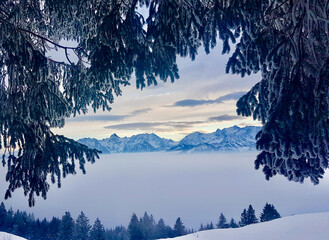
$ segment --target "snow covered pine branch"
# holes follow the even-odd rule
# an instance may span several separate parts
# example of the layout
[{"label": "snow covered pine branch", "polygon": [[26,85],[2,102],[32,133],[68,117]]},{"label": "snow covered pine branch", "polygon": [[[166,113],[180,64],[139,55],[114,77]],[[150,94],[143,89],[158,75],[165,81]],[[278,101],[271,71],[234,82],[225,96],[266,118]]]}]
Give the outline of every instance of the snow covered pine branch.
[{"label": "snow covered pine branch", "polygon": [[[262,167],[267,179],[278,173],[294,181],[302,182],[309,176],[312,182],[318,183],[328,165],[329,116],[328,111],[328,40],[329,8],[327,0],[259,0],[201,0],[91,0],[83,1],[5,0],[0,2],[0,121],[1,147],[4,151],[3,163],[8,169],[6,179],[10,182],[6,197],[21,186],[29,197],[29,206],[35,205],[34,194],[45,197],[49,188],[47,177],[49,173],[53,182],[61,183],[60,178],[75,173],[75,159],[84,173],[85,161],[95,162],[98,152],[67,138],[53,134],[51,128],[64,126],[64,118],[87,112],[88,105],[95,109],[110,110],[114,97],[121,94],[120,87],[129,84],[130,75],[135,74],[138,88],[156,84],[159,79],[173,81],[179,77],[176,56],[195,58],[201,46],[207,53],[216,46],[218,40],[223,41],[223,53],[230,53],[230,42],[237,43],[227,65],[227,72],[242,75],[261,72],[262,80],[237,102],[237,113],[243,115],[261,119],[264,125],[257,137],[257,147],[261,152],[255,162],[256,168]],[[65,62],[58,62],[48,56],[49,49],[63,48]],[[61,44],[61,40],[75,41],[78,45],[72,49]],[[148,8],[148,17],[137,12],[140,5]],[[73,62],[68,53],[73,50],[79,60]]]}]

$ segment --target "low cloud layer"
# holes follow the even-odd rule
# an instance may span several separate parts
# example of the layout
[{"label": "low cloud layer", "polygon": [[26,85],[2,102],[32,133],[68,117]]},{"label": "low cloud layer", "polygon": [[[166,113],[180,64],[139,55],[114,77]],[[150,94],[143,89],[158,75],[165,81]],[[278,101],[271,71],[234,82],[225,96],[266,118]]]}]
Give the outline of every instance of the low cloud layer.
[{"label": "low cloud layer", "polygon": [[132,116],[130,117],[145,113],[149,112],[153,109],[149,108],[145,108],[143,109],[139,109],[131,112],[129,116]]},{"label": "low cloud layer", "polygon": [[105,129],[126,130],[147,130],[158,131],[160,132],[165,130],[166,131],[170,131],[170,129],[180,130],[187,129],[192,127],[196,124],[200,124],[205,122],[203,121],[189,121],[183,122],[185,121],[182,121],[178,122],[137,122],[131,123],[115,124],[104,127]]},{"label": "low cloud layer", "polygon": [[237,92],[236,92],[224,95],[216,99],[211,100],[193,99],[187,99],[179,101],[178,101],[171,106],[182,107],[193,107],[208,104],[221,103],[224,101],[232,100],[236,100],[246,93],[247,92],[241,91]]},{"label": "low cloud layer", "polygon": [[222,115],[211,117],[208,119],[210,122],[220,122],[234,120],[242,119],[242,117],[237,115],[233,116],[235,115],[228,115],[224,114],[226,115]]},{"label": "low cloud layer", "polygon": [[214,116],[202,121],[183,121],[155,122],[136,122],[119,124],[115,124],[104,127],[105,129],[124,130],[141,130],[145,131],[149,130],[158,132],[174,130],[184,130],[193,128],[195,125],[204,124],[212,122],[221,122],[233,120],[237,120],[242,118],[241,116],[229,115],[223,114],[225,115]]},{"label": "low cloud layer", "polygon": [[134,117],[141,114],[149,112],[153,109],[150,108],[142,108],[144,109],[140,109],[130,112],[129,114],[123,115],[100,115],[96,114],[90,115],[81,115],[74,117],[72,117],[66,120],[68,122],[80,122],[99,121],[121,121],[128,118]]}]

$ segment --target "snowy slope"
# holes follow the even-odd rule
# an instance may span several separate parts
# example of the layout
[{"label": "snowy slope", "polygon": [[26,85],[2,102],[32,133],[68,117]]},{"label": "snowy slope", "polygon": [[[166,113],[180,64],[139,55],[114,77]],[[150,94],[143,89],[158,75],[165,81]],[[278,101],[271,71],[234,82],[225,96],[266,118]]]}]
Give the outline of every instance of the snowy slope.
[{"label": "snowy slope", "polygon": [[6,233],[7,232],[0,232],[0,240],[26,240],[25,238],[19,237],[15,235]]},{"label": "snowy slope", "polygon": [[181,237],[173,238],[176,240],[265,240],[325,240],[329,239],[329,213],[328,213],[305,214],[286,217],[268,222],[260,223],[246,226],[241,228],[233,229],[219,229],[203,231]]}]

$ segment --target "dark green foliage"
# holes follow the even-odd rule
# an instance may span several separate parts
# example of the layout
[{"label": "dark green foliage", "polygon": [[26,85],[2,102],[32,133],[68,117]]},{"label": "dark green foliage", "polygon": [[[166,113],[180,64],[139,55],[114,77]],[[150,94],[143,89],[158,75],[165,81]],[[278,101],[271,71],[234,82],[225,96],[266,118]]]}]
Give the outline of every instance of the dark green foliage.
[{"label": "dark green foliage", "polygon": [[[122,226],[115,227],[114,229],[105,229],[100,220],[97,218],[92,228],[90,228],[89,221],[86,215],[82,211],[74,223],[70,213],[67,211],[61,219],[54,217],[49,223],[46,218],[41,221],[39,219],[35,220],[34,216],[23,211],[18,211],[14,212],[11,208],[6,211],[6,216],[2,231],[15,234],[30,240],[47,240],[70,239],[75,240],[79,239],[95,240],[93,239],[110,240],[121,240],[138,239],[143,240],[148,239],[152,240],[157,239],[172,238],[178,236],[194,233],[194,229],[186,229],[180,218],[178,218],[173,229],[169,226],[165,224],[164,220],[160,219],[156,225],[152,215],[149,215],[145,212],[142,218],[138,219],[137,215],[133,213],[128,229]],[[250,205],[247,211],[245,208],[241,216],[241,226],[257,222],[252,206]],[[272,215],[266,212],[277,213],[273,205],[266,203],[261,218],[264,212],[267,213],[263,216],[271,217]],[[199,231],[215,229],[211,221],[205,225],[201,224]],[[229,224],[230,229],[239,227],[232,217]],[[0,214],[5,208],[3,202],[0,206]],[[147,235],[146,229],[152,229]]]},{"label": "dark green foliage", "polygon": [[255,211],[252,206],[253,205],[249,205],[247,212],[248,219],[247,223],[250,224],[258,223],[258,219],[256,218]]},{"label": "dark green foliage", "polygon": [[128,228],[129,236],[131,237],[128,239],[133,240],[142,240],[143,238],[143,232],[142,227],[138,219],[136,214],[134,213],[131,218]]},{"label": "dark green foliage", "polygon": [[209,223],[211,224],[207,224],[206,229],[209,230],[215,229],[213,222]]},{"label": "dark green foliage", "polygon": [[[326,0],[305,1],[255,0],[236,1],[230,0],[200,0],[182,1],[134,0],[120,1],[92,0],[80,1],[2,0],[0,6],[0,148],[5,150],[3,162],[8,168],[6,179],[10,184],[5,197],[9,198],[15,189],[22,187],[29,198],[29,206],[35,205],[34,194],[45,198],[49,187],[47,175],[60,186],[60,178],[75,173],[75,159],[84,173],[85,161],[93,162],[99,153],[64,137],[52,134],[51,128],[63,127],[65,117],[87,112],[87,108],[110,110],[114,97],[121,94],[121,87],[128,84],[132,74],[135,72],[137,87],[141,88],[157,83],[157,79],[173,81],[179,77],[176,56],[188,56],[193,60],[202,44],[207,54],[220,40],[224,43],[222,53],[230,52],[229,42],[237,43],[227,65],[227,71],[243,76],[261,71],[263,79],[237,102],[237,113],[244,116],[251,116],[262,121],[264,126],[257,136],[257,147],[261,152],[254,163],[257,169],[262,167],[267,179],[277,174],[282,174],[290,180],[301,182],[308,176],[316,185],[328,167],[329,117],[329,96],[328,91],[329,59],[327,25],[329,16],[326,10],[318,11],[328,5]],[[59,62],[48,56],[50,47],[63,50],[65,61]],[[60,40],[76,41],[76,47],[61,46]],[[138,11],[138,6],[145,6],[149,12],[144,18]],[[73,54],[78,59],[74,63]]]},{"label": "dark green foliage", "polygon": [[89,223],[89,220],[83,212],[82,211],[76,220],[75,225],[74,240],[88,240],[89,238],[89,232],[91,227]]},{"label": "dark green foliage", "polygon": [[105,235],[107,240],[129,240],[129,234],[126,228],[122,226],[118,226],[120,227],[116,227],[113,229],[106,230]]},{"label": "dark green foliage", "polygon": [[[17,235],[21,236],[28,239],[39,240],[57,240],[60,220],[54,217],[50,223],[45,219],[41,221],[39,219],[35,220],[34,215],[28,214],[24,211],[18,211],[14,212],[10,209],[6,213],[6,217],[2,220],[5,220],[1,226],[2,227],[0,231],[8,232]],[[4,213],[3,209],[6,209],[3,203],[0,206],[0,217],[2,213]]]},{"label": "dark green foliage", "polygon": [[174,230],[174,236],[176,237],[185,235],[186,233],[185,227],[183,223],[180,218],[181,217],[178,217],[174,226],[173,232]]},{"label": "dark green foliage", "polygon": [[152,215],[150,216],[145,212],[143,217],[140,222],[142,226],[143,235],[143,239],[146,240],[155,239],[155,233],[156,227],[154,219]]},{"label": "dark green foliage", "polygon": [[238,228],[239,226],[232,217],[229,224],[230,229],[231,228]]},{"label": "dark green foliage", "polygon": [[57,240],[60,227],[60,221],[61,223],[60,219],[53,217],[49,224],[47,238],[49,240]]},{"label": "dark green foliage", "polygon": [[201,222],[200,227],[198,231],[204,231],[205,229],[205,228]]},{"label": "dark green foliage", "polygon": [[0,231],[3,231],[5,228],[5,224],[7,216],[7,211],[3,202],[1,202],[0,207]]},{"label": "dark green foliage", "polygon": [[[26,212],[22,212],[18,211],[14,213],[13,218],[12,232],[17,235],[21,236],[28,235],[29,233],[30,228],[29,223],[30,223],[29,218],[30,218]],[[40,228],[44,229],[46,226],[42,223],[43,225],[40,226]]]},{"label": "dark green foliage", "polygon": [[[235,11],[243,13],[234,15],[234,25],[241,27],[242,34],[240,41],[227,66],[230,71],[243,75],[262,70],[262,80],[237,102],[237,113],[244,116],[250,116],[263,122],[263,127],[256,137],[257,141],[257,149],[261,151],[255,162],[256,170],[262,167],[266,180],[277,174],[281,174],[293,181],[302,182],[308,177],[315,184],[319,183],[319,179],[323,176],[324,170],[328,168],[329,109],[328,78],[329,55],[328,48],[329,38],[324,27],[329,18],[324,11],[320,13],[318,9],[327,6],[326,1],[322,0],[307,2],[303,0],[287,1],[269,0],[265,1],[247,1],[248,3],[236,1]],[[239,19],[239,15],[244,17]]]},{"label": "dark green foliage", "polygon": [[253,205],[249,205],[248,210],[244,209],[242,213],[241,214],[241,219],[239,223],[239,224],[241,227],[252,224],[259,222],[258,221],[257,217],[256,219],[255,211],[252,206]]},{"label": "dark green foliage", "polygon": [[88,239],[93,240],[106,240],[105,235],[105,231],[104,227],[99,219],[97,218],[90,232],[90,238]]},{"label": "dark green foliage", "polygon": [[226,218],[223,214],[222,212],[219,217],[218,222],[216,225],[218,229],[223,228],[229,228],[229,223],[228,225],[227,220]]},{"label": "dark green foliage", "polygon": [[215,228],[212,222],[210,224],[208,223],[204,226],[205,225],[201,224],[199,230],[197,231],[211,230]]},{"label": "dark green foliage", "polygon": [[239,226],[242,227],[248,225],[248,218],[247,211],[245,208],[241,214],[240,223],[239,221]]},{"label": "dark green foliage", "polygon": [[75,226],[73,218],[71,216],[70,212],[65,212],[65,215],[62,217],[61,222],[59,227],[58,240],[69,240],[73,239],[75,228]]},{"label": "dark green foliage", "polygon": [[[168,226],[166,226],[164,220],[161,218],[158,222],[156,226],[156,233],[155,237],[158,239],[165,238],[169,238],[170,234],[170,232],[168,230]],[[170,230],[171,230],[170,226],[169,229]]]},{"label": "dark green foliage", "polygon": [[260,216],[260,220],[261,222],[270,221],[281,217],[277,210],[275,209],[274,205],[267,203],[266,203]]},{"label": "dark green foliage", "polygon": [[171,238],[177,236],[179,236],[175,234],[186,234],[185,230],[184,232],[185,227],[182,225],[178,224],[177,227],[177,232],[169,226],[165,224],[163,219],[160,219],[156,225],[154,218],[151,214],[150,216],[145,212],[142,218],[138,219],[136,214],[133,214],[130,221],[128,228],[129,235],[129,239],[133,240],[147,240],[167,238]]}]

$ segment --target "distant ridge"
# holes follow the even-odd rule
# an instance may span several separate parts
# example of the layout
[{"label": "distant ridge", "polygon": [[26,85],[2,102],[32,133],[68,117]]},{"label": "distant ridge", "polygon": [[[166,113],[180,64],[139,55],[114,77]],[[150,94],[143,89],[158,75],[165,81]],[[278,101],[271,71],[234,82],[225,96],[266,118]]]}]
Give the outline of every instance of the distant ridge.
[{"label": "distant ridge", "polygon": [[113,134],[108,138],[100,140],[93,138],[82,138],[77,141],[86,145],[90,148],[94,148],[100,150],[104,153],[115,153],[138,152],[174,151],[191,152],[212,152],[219,151],[223,152],[230,151],[248,151],[255,150],[255,137],[258,131],[260,131],[261,127],[252,126],[248,126],[241,128],[237,126],[232,126],[234,127],[225,128],[221,130],[219,129],[212,133],[207,133],[195,132],[188,135],[178,142],[168,139],[162,138],[153,133],[149,134],[145,133],[136,135],[129,137],[120,138],[117,134]]}]

